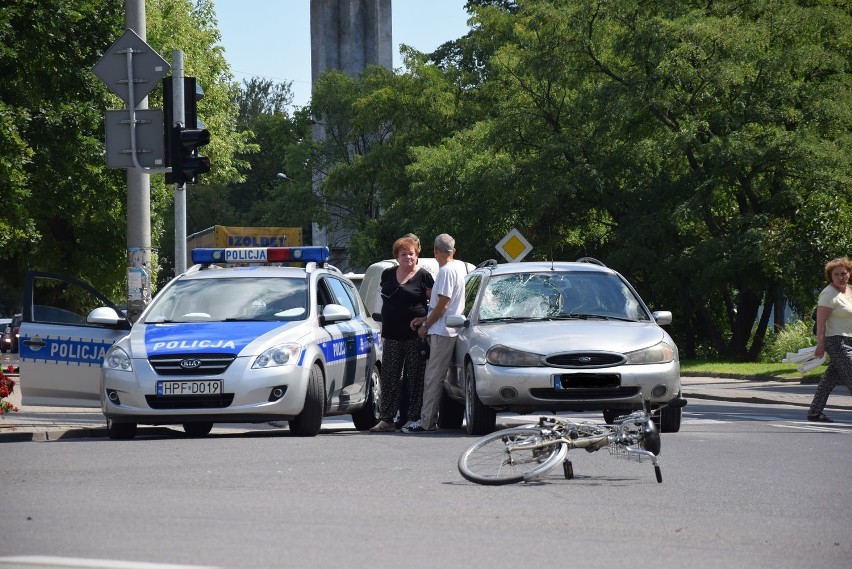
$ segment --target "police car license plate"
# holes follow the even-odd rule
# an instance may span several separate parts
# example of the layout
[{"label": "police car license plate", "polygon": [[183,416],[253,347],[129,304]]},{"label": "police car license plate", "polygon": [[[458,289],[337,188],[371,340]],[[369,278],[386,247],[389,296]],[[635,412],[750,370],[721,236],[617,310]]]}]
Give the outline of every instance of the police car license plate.
[{"label": "police car license plate", "polygon": [[208,380],[176,381],[163,380],[157,382],[157,396],[192,395],[220,395],[223,391],[223,380]]}]

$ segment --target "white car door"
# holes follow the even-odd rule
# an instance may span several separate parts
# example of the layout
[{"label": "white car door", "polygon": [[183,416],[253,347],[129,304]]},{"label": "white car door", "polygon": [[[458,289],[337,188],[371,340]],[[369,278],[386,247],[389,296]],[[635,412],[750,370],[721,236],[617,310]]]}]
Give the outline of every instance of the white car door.
[{"label": "white car door", "polygon": [[[100,407],[100,368],[106,352],[113,343],[130,331],[130,323],[122,312],[111,301],[84,282],[60,274],[31,272],[27,274],[25,282],[23,316],[20,332],[20,386],[23,405]],[[116,319],[89,317],[94,309],[108,306],[107,315],[115,313]]]}]

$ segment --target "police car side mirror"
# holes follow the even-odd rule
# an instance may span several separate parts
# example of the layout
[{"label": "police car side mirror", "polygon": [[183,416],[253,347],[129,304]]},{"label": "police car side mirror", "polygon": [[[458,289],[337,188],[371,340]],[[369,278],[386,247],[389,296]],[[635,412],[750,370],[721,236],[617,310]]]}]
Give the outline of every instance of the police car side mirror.
[{"label": "police car side mirror", "polygon": [[113,308],[107,307],[99,307],[90,312],[86,319],[87,323],[94,324],[113,326],[117,325],[119,322],[124,320]]},{"label": "police car side mirror", "polygon": [[450,315],[446,317],[446,326],[449,328],[457,328],[466,327],[469,325],[469,321],[467,319],[464,315]]},{"label": "police car side mirror", "polygon": [[341,321],[349,320],[352,318],[352,314],[348,308],[338,304],[329,304],[323,308],[321,316],[323,324],[328,324]]},{"label": "police car side mirror", "polygon": [[378,313],[373,313],[372,315],[372,319],[377,322],[381,322],[382,320],[382,316],[380,312]]}]

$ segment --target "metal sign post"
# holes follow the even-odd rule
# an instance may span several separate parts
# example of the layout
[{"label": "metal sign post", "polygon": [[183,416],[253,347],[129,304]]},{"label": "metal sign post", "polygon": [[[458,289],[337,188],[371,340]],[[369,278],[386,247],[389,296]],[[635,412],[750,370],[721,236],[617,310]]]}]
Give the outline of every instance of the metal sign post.
[{"label": "metal sign post", "polygon": [[[174,183],[175,213],[175,275],[179,275],[186,271],[187,258],[186,249],[186,185],[182,183]],[[172,52],[173,71],[172,76],[172,93],[173,97],[172,106],[174,124],[165,126],[169,129],[175,126],[185,126],[184,55],[182,51],[178,50]]]}]

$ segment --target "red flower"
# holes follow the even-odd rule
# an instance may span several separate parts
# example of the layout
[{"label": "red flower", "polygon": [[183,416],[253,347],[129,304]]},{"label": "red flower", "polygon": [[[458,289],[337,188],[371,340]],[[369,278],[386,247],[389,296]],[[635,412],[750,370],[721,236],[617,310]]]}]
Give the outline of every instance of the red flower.
[{"label": "red flower", "polygon": [[13,393],[16,382],[4,374],[0,370],[0,415],[10,412],[17,412],[20,410],[5,398],[9,397]]}]

